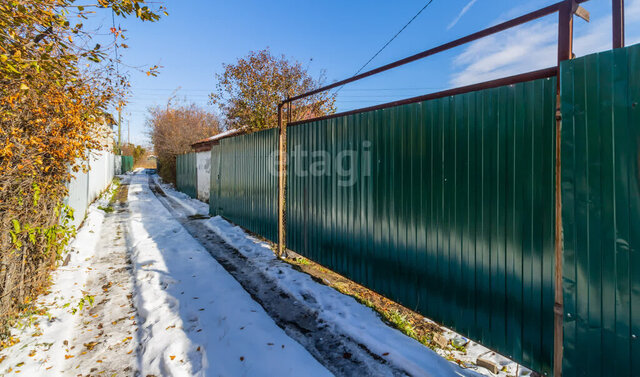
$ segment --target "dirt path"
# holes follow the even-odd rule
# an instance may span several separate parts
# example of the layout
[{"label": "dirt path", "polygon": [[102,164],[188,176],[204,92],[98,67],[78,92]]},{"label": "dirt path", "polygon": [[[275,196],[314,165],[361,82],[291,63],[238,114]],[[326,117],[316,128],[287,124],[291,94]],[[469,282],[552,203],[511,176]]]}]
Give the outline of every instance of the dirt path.
[{"label": "dirt path", "polygon": [[[136,376],[137,360],[136,348],[137,334],[136,311],[132,303],[133,281],[131,271],[132,267],[127,251],[126,229],[127,203],[126,203],[128,187],[126,182],[121,185],[108,210],[102,226],[102,230],[96,251],[91,260],[89,275],[85,288],[85,308],[79,311],[73,338],[66,340],[67,352],[67,368],[63,374],[77,376]],[[89,301],[89,296],[93,296],[93,305]]]}]

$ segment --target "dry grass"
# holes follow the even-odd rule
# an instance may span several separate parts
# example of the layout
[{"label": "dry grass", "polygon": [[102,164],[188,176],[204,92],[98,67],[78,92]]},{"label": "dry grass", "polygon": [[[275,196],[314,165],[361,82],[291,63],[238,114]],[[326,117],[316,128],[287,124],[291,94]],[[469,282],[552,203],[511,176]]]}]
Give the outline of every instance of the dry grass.
[{"label": "dry grass", "polygon": [[375,310],[385,322],[407,335],[417,340],[428,347],[433,349],[440,348],[432,340],[434,334],[444,332],[438,325],[425,319],[425,317],[395,302],[316,263],[289,251],[293,256],[284,260],[298,270],[314,277],[316,281],[322,282],[344,294],[352,297],[362,304]]}]

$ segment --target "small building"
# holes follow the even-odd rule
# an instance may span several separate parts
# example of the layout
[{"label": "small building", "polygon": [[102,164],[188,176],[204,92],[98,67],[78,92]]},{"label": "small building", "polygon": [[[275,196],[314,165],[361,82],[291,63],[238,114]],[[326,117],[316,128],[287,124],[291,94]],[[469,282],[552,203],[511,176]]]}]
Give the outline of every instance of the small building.
[{"label": "small building", "polygon": [[247,127],[242,128],[229,130],[215,135],[205,139],[199,140],[192,144],[190,144],[196,156],[197,181],[196,194],[198,199],[209,203],[210,180],[211,168],[211,150],[214,145],[218,145],[222,139],[241,135],[249,132]]}]

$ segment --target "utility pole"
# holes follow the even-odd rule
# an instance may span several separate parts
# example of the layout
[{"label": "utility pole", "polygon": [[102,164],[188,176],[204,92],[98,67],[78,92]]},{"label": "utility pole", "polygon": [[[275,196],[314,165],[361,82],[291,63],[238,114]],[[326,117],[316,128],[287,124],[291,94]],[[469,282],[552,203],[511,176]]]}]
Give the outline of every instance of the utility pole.
[{"label": "utility pole", "polygon": [[121,154],[121,125],[122,119],[121,108],[121,104],[119,101],[118,106],[118,144],[117,142],[118,150],[118,154]]},{"label": "utility pole", "polygon": [[130,144],[131,144],[130,139],[130,118],[131,114],[129,114],[129,116],[127,120],[127,133],[128,131],[127,139],[127,143]]}]

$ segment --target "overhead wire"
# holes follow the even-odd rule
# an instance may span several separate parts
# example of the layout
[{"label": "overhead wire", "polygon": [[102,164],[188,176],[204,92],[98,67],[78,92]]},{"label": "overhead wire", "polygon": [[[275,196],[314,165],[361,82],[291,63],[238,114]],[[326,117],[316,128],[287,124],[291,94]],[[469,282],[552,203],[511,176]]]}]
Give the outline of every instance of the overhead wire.
[{"label": "overhead wire", "polygon": [[[356,72],[353,76],[356,76],[388,46],[416,19],[422,12],[430,6],[433,1],[434,0],[429,0],[402,28],[388,41]],[[341,85],[335,92],[336,95],[345,85]]]}]

